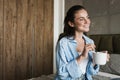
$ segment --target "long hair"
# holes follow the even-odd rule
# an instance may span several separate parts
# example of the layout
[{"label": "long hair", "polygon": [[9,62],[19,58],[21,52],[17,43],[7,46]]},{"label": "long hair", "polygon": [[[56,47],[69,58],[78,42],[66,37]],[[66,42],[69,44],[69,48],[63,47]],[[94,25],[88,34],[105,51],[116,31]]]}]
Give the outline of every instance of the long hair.
[{"label": "long hair", "polygon": [[68,11],[64,20],[64,32],[60,34],[58,41],[62,38],[66,36],[67,37],[74,36],[75,34],[75,27],[69,27],[71,26],[67,23],[70,21],[70,22],[74,22],[75,14],[78,10],[80,10],[85,9],[86,10],[84,7],[80,5],[74,5],[76,6],[72,6]]}]

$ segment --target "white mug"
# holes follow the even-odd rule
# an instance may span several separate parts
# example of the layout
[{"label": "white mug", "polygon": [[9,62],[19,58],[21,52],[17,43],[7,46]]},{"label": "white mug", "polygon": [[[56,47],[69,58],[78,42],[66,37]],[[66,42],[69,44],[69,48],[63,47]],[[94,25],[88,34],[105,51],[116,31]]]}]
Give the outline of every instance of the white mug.
[{"label": "white mug", "polygon": [[95,64],[104,65],[106,64],[107,60],[107,53],[101,52],[95,52],[97,53],[93,53],[93,61]]}]

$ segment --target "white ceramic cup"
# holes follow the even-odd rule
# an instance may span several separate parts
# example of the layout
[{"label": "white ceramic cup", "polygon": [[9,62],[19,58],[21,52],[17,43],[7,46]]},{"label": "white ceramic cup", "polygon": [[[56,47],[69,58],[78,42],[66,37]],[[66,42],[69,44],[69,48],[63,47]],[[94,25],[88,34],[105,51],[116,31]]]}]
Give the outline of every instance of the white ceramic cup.
[{"label": "white ceramic cup", "polygon": [[101,52],[95,52],[97,53],[93,53],[93,61],[95,64],[104,65],[106,64],[107,60],[107,53]]}]

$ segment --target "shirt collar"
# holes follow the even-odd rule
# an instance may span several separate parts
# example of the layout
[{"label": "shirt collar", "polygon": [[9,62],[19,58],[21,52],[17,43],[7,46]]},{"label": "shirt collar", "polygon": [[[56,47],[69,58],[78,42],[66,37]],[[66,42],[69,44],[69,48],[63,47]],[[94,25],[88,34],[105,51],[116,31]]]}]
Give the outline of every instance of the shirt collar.
[{"label": "shirt collar", "polygon": [[68,36],[68,40],[71,42],[77,43],[77,42],[74,38],[74,36],[70,36],[69,38]]},{"label": "shirt collar", "polygon": [[[78,43],[77,42],[74,38],[74,36],[70,36],[72,37],[68,37],[69,41],[74,43]],[[88,38],[87,36],[83,34],[82,36],[84,39],[86,44],[88,44],[89,43]]]}]

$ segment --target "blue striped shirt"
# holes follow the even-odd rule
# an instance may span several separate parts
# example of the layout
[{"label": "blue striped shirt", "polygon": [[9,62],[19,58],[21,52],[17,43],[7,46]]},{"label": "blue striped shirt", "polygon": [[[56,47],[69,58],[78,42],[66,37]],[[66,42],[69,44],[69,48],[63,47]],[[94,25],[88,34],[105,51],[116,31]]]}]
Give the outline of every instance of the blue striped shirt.
[{"label": "blue striped shirt", "polygon": [[[81,69],[80,69],[79,65],[76,60],[76,59],[79,55],[77,51],[76,50],[77,44],[76,40],[72,37],[64,37],[57,43],[56,50],[56,63],[57,71],[56,73],[55,80],[75,80],[80,77],[81,77],[82,73]],[[89,59],[86,69],[85,78],[87,80],[92,80],[92,75],[94,75],[98,73],[99,69],[99,65],[97,65],[93,66],[92,59],[92,54],[93,54],[90,50],[89,53],[88,59]],[[86,44],[89,44],[94,43],[93,40],[84,35],[83,36],[83,37],[85,41]]]}]

